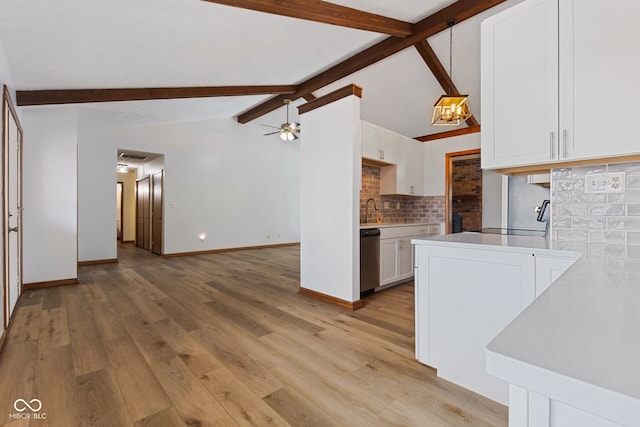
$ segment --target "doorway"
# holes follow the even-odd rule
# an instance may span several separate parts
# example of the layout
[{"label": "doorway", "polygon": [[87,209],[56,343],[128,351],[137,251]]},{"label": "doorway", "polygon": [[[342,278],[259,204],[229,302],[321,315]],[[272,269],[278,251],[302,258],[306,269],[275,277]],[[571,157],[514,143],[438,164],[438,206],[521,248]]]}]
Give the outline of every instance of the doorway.
[{"label": "doorway", "polygon": [[445,178],[445,225],[447,234],[465,231],[479,231],[482,227],[482,170],[480,164],[480,149],[446,153]]},{"label": "doorway", "polygon": [[162,255],[163,249],[163,189],[163,170],[152,175],[152,230],[152,241],[151,245],[153,254]]},{"label": "doorway", "polygon": [[22,153],[23,131],[20,124],[7,87],[3,86],[2,127],[2,140],[3,214],[3,296],[2,315],[5,329],[8,324],[22,290],[22,217],[21,213],[22,199]]},{"label": "doorway", "polygon": [[150,250],[150,232],[151,228],[150,219],[150,177],[148,176],[136,181],[136,246],[140,247],[146,250]]}]

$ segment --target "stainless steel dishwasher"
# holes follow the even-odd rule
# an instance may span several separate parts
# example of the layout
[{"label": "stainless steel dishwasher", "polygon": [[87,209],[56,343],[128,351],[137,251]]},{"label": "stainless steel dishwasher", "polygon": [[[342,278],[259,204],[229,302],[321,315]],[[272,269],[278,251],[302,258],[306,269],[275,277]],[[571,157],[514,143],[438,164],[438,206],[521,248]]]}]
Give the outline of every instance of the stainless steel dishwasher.
[{"label": "stainless steel dishwasher", "polygon": [[360,295],[362,296],[374,292],[374,289],[379,286],[380,280],[380,230],[375,228],[360,229]]}]

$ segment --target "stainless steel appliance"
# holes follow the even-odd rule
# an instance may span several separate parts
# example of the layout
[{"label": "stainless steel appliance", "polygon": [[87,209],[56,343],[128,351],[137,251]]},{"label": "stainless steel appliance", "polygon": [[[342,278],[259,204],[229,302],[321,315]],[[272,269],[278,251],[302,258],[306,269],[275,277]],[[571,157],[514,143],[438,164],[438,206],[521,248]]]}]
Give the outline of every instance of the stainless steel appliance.
[{"label": "stainless steel appliance", "polygon": [[376,228],[366,228],[360,230],[360,295],[362,296],[374,292],[374,289],[379,286],[380,280],[380,230]]}]

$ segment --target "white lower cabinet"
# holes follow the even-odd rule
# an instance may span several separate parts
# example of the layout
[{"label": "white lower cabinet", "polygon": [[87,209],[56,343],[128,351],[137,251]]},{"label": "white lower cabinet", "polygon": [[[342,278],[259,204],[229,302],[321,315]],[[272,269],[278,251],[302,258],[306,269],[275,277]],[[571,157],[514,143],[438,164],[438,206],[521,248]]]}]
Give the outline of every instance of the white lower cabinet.
[{"label": "white lower cabinet", "polygon": [[486,373],[484,356],[485,346],[534,299],[534,257],[530,254],[421,245],[416,247],[416,270],[417,274],[415,294],[416,302],[416,356],[419,361],[435,368],[439,376],[504,404],[508,402],[508,384]]},{"label": "white lower cabinet", "polygon": [[437,369],[437,375],[455,383],[506,405],[509,400],[509,387],[506,382],[487,373],[485,367],[485,349],[488,343],[573,263],[579,257],[563,251],[555,255],[546,250],[539,256],[536,249],[511,251],[482,248],[474,244],[465,244],[457,247],[443,246],[440,241],[432,243],[427,240],[417,244],[415,256],[416,358],[421,362]]},{"label": "white lower cabinet", "polygon": [[536,298],[543,292],[578,259],[577,258],[561,257],[535,254],[535,294]]},{"label": "white lower cabinet", "polygon": [[440,233],[440,224],[416,224],[418,225],[390,227],[381,228],[380,247],[380,287],[404,282],[413,278],[414,272],[414,248],[411,242],[412,239],[417,239]]},{"label": "white lower cabinet", "polygon": [[397,281],[398,275],[398,238],[380,239],[380,286],[382,286]]}]

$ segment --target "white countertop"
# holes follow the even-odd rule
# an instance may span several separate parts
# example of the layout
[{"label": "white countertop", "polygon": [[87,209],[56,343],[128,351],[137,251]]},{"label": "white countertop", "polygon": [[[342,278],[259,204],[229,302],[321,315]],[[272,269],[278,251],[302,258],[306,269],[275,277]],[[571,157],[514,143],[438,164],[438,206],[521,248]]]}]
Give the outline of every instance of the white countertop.
[{"label": "white countertop", "polygon": [[471,244],[483,249],[521,251],[528,249],[547,251],[560,250],[583,254],[575,263],[487,345],[487,369],[493,374],[510,382],[587,410],[595,408],[610,419],[625,425],[640,425],[640,246],[629,246],[548,241],[542,237],[489,235],[471,233],[462,233],[413,241],[416,243],[466,247]]},{"label": "white countertop", "polygon": [[441,225],[438,223],[365,223],[361,223],[360,226],[361,229],[379,228],[396,227],[414,226]]}]

